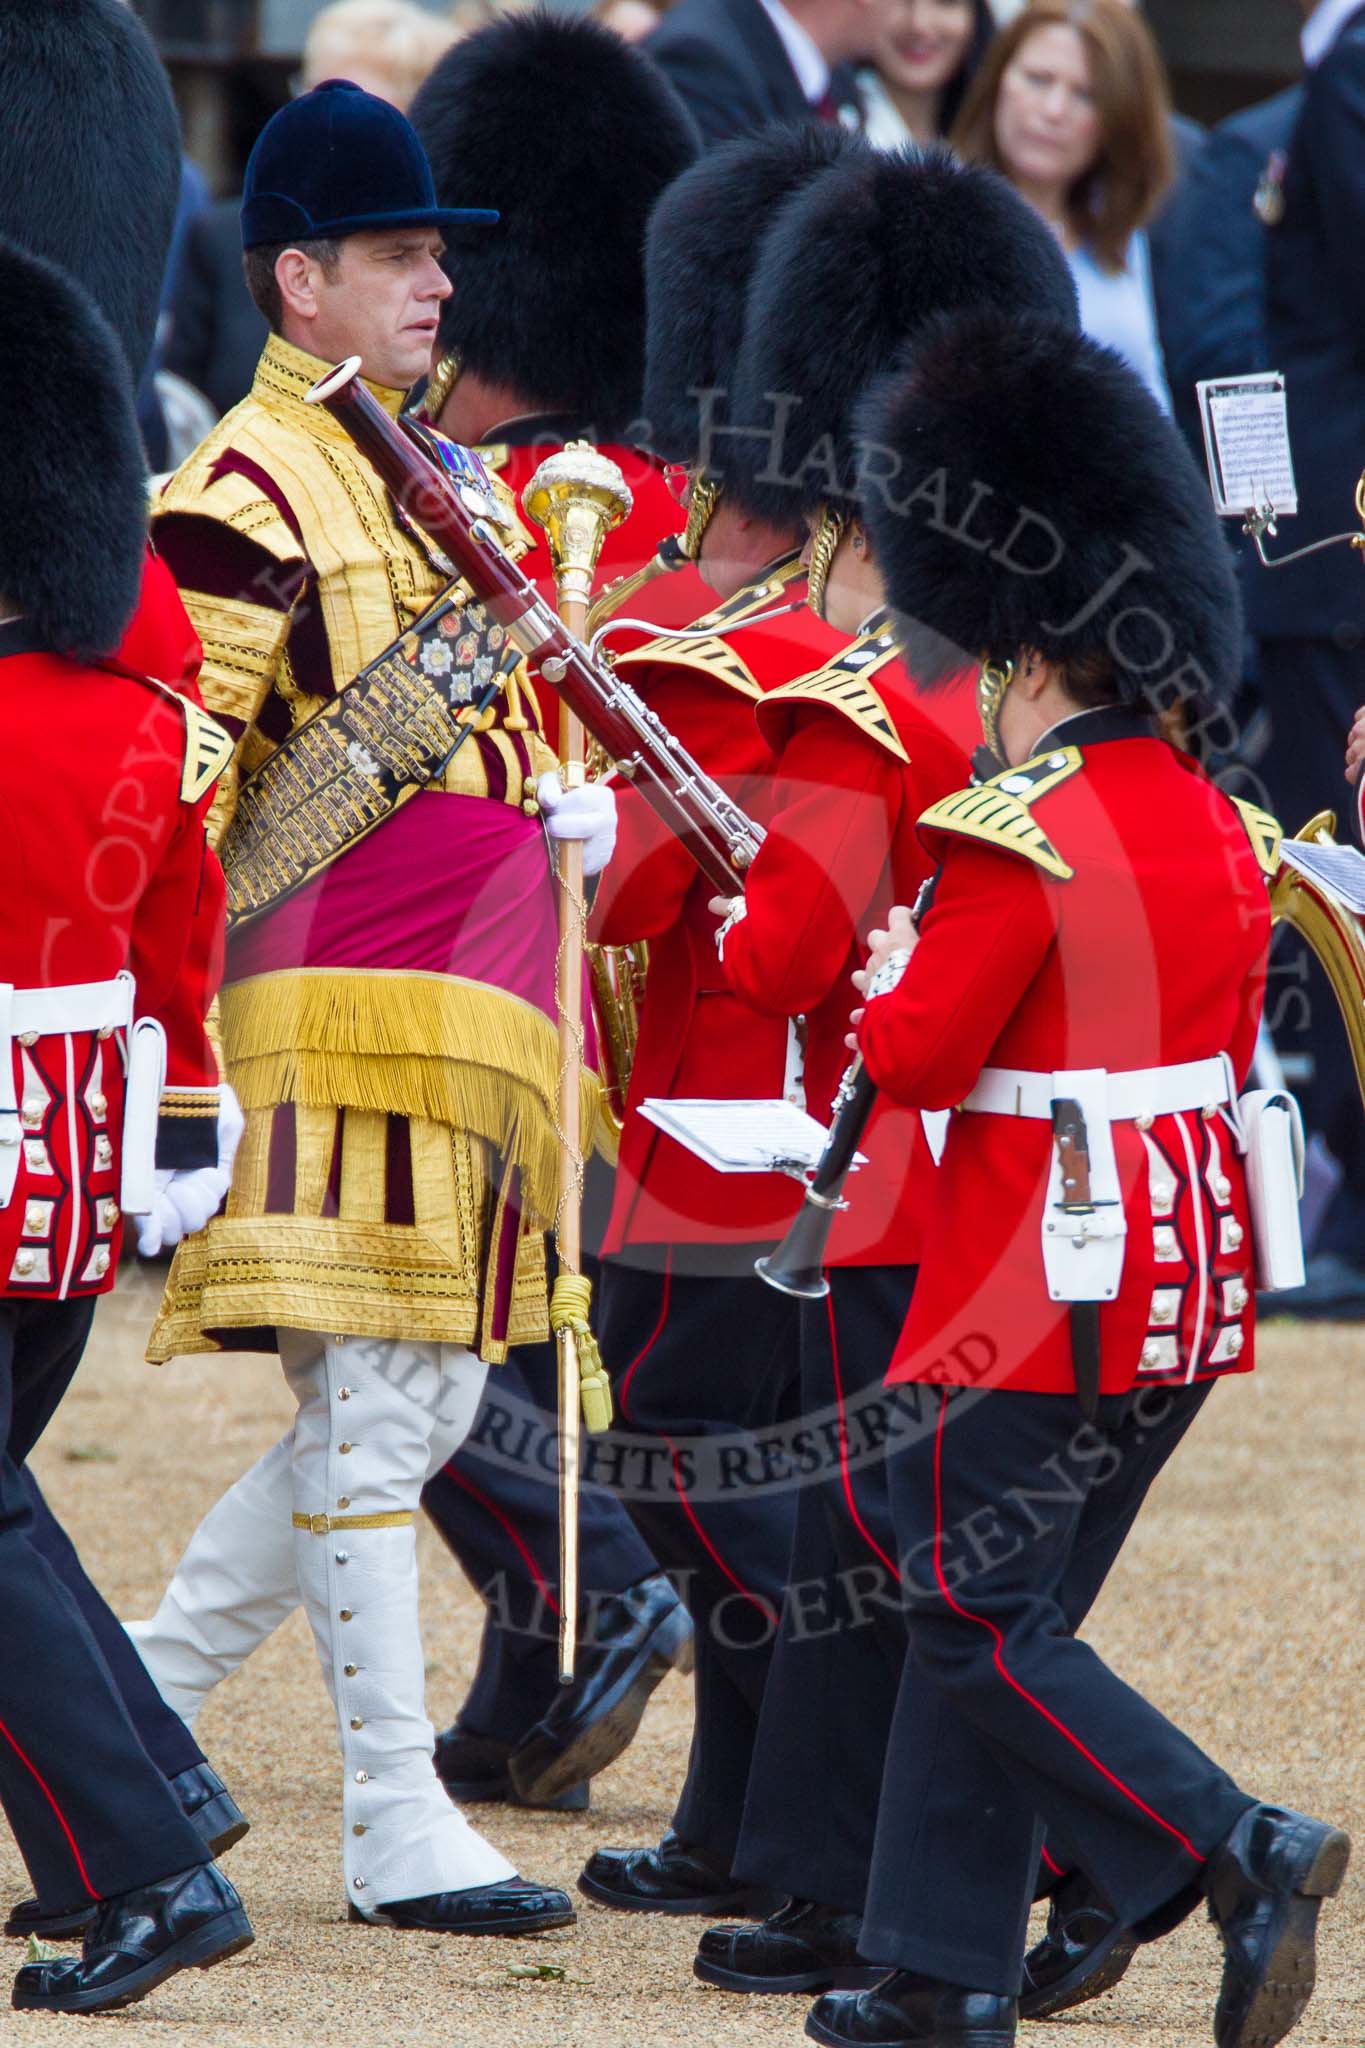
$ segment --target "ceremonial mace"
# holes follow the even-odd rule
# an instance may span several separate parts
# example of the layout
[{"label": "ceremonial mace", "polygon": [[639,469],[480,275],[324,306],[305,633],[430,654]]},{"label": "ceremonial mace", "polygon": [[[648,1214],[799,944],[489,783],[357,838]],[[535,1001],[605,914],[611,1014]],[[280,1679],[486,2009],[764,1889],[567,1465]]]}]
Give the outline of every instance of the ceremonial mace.
[{"label": "ceremonial mace", "polygon": [[[581,1096],[584,1063],[583,980],[585,937],[582,842],[562,841],[558,847],[559,925],[556,984],[560,1061],[558,1107],[560,1167],[555,1227],[559,1269],[549,1307],[558,1363],[560,1547],[561,1561],[559,1651],[561,1684],[573,1682],[579,1605],[578,1508],[580,1416],[591,1433],[607,1430],[613,1417],[610,1386],[590,1328],[591,1283],[582,1270],[582,1204],[584,1173]],[[630,513],[632,497],[619,467],[586,442],[576,440],[540,464],[523,492],[526,515],[545,531],[562,620],[571,632],[584,639],[595,570],[606,534]],[[582,787],[586,779],[584,725],[561,699],[562,780],[566,791]]]}]

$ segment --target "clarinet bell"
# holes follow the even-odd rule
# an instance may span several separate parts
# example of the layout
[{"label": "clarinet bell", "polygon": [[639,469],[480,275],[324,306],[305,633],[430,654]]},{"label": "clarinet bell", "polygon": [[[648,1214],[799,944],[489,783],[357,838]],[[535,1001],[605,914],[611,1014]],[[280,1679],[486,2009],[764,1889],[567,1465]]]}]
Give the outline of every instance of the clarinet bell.
[{"label": "clarinet bell", "polygon": [[799,1210],[782,1242],[773,1253],[755,1260],[755,1272],[771,1287],[790,1296],[805,1300],[819,1300],[830,1293],[829,1283],[822,1270],[834,1211],[807,1200]]}]

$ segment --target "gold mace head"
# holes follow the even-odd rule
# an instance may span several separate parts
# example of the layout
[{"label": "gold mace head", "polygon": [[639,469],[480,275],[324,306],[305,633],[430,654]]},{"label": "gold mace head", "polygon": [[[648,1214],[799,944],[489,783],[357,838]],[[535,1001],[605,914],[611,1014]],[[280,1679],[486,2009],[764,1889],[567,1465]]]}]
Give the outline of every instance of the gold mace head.
[{"label": "gold mace head", "polygon": [[541,463],[524,489],[522,503],[528,518],[545,530],[561,604],[569,600],[586,606],[590,599],[594,574],[605,535],[629,514],[634,499],[618,465],[586,441],[573,441]]}]

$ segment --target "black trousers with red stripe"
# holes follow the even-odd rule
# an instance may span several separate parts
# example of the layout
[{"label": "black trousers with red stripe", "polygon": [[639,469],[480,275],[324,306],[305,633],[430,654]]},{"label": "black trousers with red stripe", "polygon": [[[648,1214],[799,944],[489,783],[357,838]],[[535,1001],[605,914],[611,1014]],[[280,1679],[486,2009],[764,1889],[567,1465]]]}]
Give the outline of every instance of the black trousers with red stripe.
[{"label": "black trousers with red stripe", "polygon": [[796,1304],[748,1273],[707,1275],[673,1272],[660,1254],[660,1271],[604,1261],[599,1336],[615,1386],[618,1412],[616,1441],[595,1446],[589,1466],[616,1485],[642,1537],[673,1578],[692,1614],[695,1630],[695,1717],[688,1775],[672,1824],[680,1838],[726,1869],[734,1855],[762,1699],[785,1588],[794,1526],[795,1498],[764,1437],[797,1398],[799,1341]]},{"label": "black trousers with red stripe", "polygon": [[65,1302],[0,1301],[0,1643],[0,1800],[40,1899],[49,1906],[73,1905],[127,1891],[208,1861],[208,1851],[138,1738],[116,1684],[73,1595],[34,1542],[32,1502],[21,1467],[51,1418],[79,1363],[94,1314],[90,1298]]},{"label": "black trousers with red stripe", "polygon": [[[555,1349],[548,1344],[520,1350],[492,1373],[475,1424],[460,1450],[423,1490],[423,1506],[460,1565],[485,1599],[487,1610],[478,1666],[458,1715],[462,1728],[515,1744],[531,1730],[558,1698],[559,1530],[558,1484],[553,1459],[557,1387]],[[660,1569],[617,1497],[600,1487],[584,1486],[580,1492],[579,1549],[582,1624],[586,1630],[600,1605]]]},{"label": "black trousers with red stripe", "polygon": [[1106,1575],[1152,1483],[1196,1416],[1208,1387],[1148,1388],[1102,1400],[1097,1425],[1086,1424],[1071,1396],[926,1387],[903,1390],[922,1409],[919,1431],[891,1448],[888,1470],[910,1639],[888,1750],[862,1940],[863,1954],[973,1988],[1011,1995],[1018,1989],[1042,1829],[1080,1865],[1130,1926],[1193,1894],[1205,1860],[1251,1802],[1222,1769],[1074,1635],[1076,1623]]},{"label": "black trousers with red stripe", "polygon": [[738,1875],[755,1884],[858,1914],[863,1911],[884,1761],[906,1643],[885,1464],[886,1445],[898,1430],[899,1393],[881,1387],[914,1290],[910,1266],[832,1269],[830,1297],[801,1305],[801,1435],[792,1441],[798,1486],[795,1534],[784,1613],[764,1696],[735,1866]]}]

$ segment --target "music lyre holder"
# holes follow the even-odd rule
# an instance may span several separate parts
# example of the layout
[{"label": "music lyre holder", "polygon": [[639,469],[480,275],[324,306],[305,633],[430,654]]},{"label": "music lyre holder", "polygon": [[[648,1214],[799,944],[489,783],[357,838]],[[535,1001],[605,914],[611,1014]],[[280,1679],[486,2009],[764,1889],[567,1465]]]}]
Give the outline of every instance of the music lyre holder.
[{"label": "music lyre holder", "polygon": [[[1269,557],[1262,542],[1265,535],[1276,536],[1278,532],[1278,516],[1273,503],[1268,500],[1259,508],[1249,508],[1245,513],[1242,531],[1251,539],[1261,565],[1270,570],[1282,568],[1344,543],[1358,551],[1365,549],[1365,531],[1345,532],[1316,541],[1281,557]],[[1365,527],[1365,475],[1361,476],[1356,495],[1356,508]]]}]

